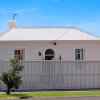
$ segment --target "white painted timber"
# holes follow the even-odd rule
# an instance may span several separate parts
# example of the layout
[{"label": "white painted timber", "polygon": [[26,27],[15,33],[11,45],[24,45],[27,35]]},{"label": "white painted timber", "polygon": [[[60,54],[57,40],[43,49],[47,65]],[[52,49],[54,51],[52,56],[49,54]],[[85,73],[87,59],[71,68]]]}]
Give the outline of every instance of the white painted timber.
[{"label": "white painted timber", "polygon": [[[22,78],[23,82],[19,89],[20,90],[32,90],[39,89],[37,90],[44,89],[82,89],[93,88],[100,88],[100,62],[98,61],[23,61],[19,63],[25,67],[21,75],[22,75]],[[8,70],[10,64],[9,61],[1,61],[0,64],[0,74],[5,71]],[[2,90],[2,91],[6,89],[5,85],[2,82],[0,85],[0,90]]]}]

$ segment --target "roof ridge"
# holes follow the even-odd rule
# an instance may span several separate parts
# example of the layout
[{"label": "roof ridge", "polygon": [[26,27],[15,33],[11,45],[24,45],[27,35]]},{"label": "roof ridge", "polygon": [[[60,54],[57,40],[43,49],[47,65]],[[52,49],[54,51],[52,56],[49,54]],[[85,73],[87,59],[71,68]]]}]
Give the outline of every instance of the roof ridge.
[{"label": "roof ridge", "polygon": [[[71,28],[69,28],[69,29],[62,33],[55,41],[57,41],[61,38],[66,34],[68,34],[68,32],[69,32]],[[73,28],[73,27],[72,26],[72,28]]]},{"label": "roof ridge", "polygon": [[54,26],[34,26],[32,27],[14,27],[17,28],[73,28],[71,27],[66,27]]},{"label": "roof ridge", "polygon": [[99,39],[100,39],[100,37],[94,34],[81,29],[76,27],[73,27],[73,29],[75,29],[85,33],[89,35],[91,35]]},{"label": "roof ridge", "polygon": [[[3,32],[0,33],[0,37],[2,37],[2,36],[14,28],[9,28]],[[15,27],[14,27],[15,28]]]}]

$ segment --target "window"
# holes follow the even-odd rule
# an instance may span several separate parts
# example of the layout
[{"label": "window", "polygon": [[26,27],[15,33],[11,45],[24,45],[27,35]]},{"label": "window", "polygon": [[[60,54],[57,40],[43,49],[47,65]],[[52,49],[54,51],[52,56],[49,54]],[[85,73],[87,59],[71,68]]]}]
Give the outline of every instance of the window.
[{"label": "window", "polygon": [[84,49],[82,48],[80,49],[75,49],[75,60],[84,60]]},{"label": "window", "polygon": [[17,49],[15,50],[14,51],[14,56],[16,56],[17,55],[20,61],[21,60],[25,60],[25,49]]}]

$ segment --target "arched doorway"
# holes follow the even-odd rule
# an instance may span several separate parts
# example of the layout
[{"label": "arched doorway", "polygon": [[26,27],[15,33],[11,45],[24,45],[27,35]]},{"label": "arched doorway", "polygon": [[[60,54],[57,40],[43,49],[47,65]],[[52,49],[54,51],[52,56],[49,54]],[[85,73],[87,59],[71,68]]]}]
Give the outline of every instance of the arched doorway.
[{"label": "arched doorway", "polygon": [[47,49],[45,52],[45,60],[53,60],[54,58],[54,51],[51,49]]}]

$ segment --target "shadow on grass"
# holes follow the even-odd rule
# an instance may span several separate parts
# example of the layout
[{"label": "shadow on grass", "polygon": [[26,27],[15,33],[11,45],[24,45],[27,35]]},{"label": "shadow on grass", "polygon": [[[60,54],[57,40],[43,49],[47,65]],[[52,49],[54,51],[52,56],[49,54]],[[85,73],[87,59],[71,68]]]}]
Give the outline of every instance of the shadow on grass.
[{"label": "shadow on grass", "polygon": [[20,93],[22,94],[18,93],[12,93],[9,95],[7,96],[10,96],[21,99],[27,99],[33,97],[26,94],[22,93],[24,94]]}]

